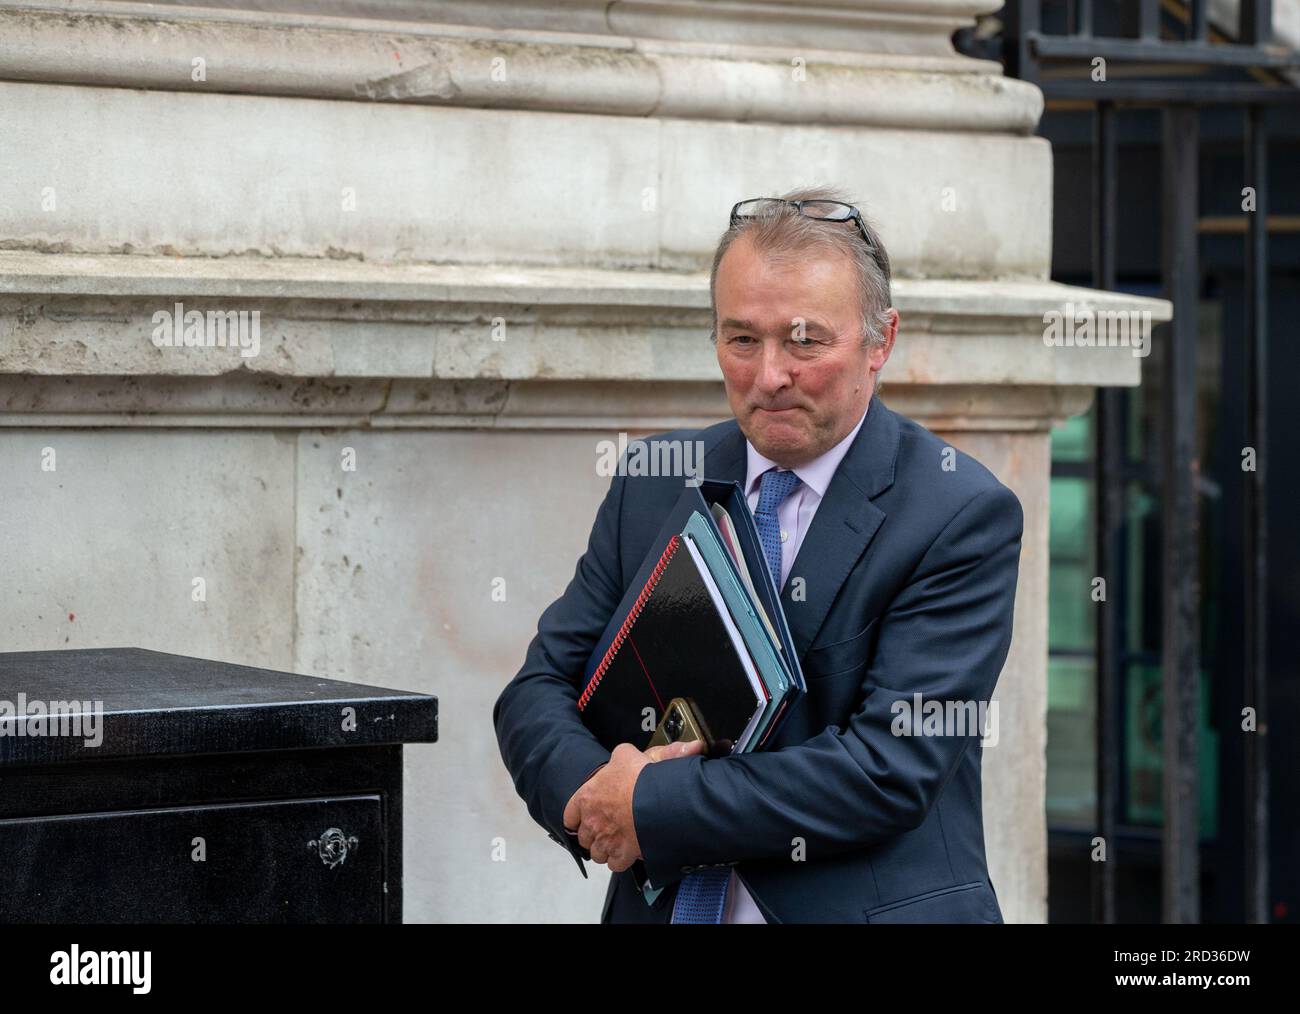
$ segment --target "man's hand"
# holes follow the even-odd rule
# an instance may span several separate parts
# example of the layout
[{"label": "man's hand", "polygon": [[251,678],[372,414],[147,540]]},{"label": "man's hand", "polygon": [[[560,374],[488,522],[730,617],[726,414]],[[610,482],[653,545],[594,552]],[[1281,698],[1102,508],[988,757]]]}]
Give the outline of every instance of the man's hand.
[{"label": "man's hand", "polygon": [[590,852],[593,861],[606,864],[614,872],[621,872],[629,868],[641,855],[633,817],[633,792],[640,772],[645,764],[702,753],[704,744],[697,740],[650,747],[642,753],[629,743],[619,744],[612,753],[609,761],[576,791],[566,805],[563,815],[565,828],[577,829],[580,844]]}]

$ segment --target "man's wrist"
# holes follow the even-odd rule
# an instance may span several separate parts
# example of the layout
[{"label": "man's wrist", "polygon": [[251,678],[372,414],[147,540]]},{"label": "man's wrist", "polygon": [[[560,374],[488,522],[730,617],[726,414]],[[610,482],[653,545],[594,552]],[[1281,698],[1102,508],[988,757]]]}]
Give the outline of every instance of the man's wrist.
[{"label": "man's wrist", "polygon": [[642,767],[633,790],[633,824],[648,879],[657,888],[664,888],[681,879],[686,874],[684,854],[677,840],[681,832],[675,820],[677,809],[674,800],[687,799],[692,777],[697,778],[702,758],[691,756],[652,763]]}]

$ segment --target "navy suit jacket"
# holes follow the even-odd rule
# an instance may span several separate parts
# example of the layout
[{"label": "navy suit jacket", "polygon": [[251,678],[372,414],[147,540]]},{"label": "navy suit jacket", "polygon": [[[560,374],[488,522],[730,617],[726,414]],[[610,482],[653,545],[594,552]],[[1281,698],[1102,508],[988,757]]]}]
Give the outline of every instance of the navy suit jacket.
[{"label": "navy suit jacket", "polygon": [[[1023,521],[1021,503],[986,468],[876,398],[820,503],[781,593],[808,690],[765,750],[712,760],[694,756],[645,765],[635,786],[632,811],[650,882],[664,889],[655,905],[646,905],[629,870],[612,875],[601,922],[668,922],[680,878],[698,867],[733,865],[768,922],[1002,922],[986,864],[981,809],[981,743],[975,722],[961,735],[896,735],[902,717],[894,702],[961,702],[971,709],[990,699],[1009,650]],[[503,759],[531,816],[573,855],[584,876],[590,855],[563,827],[563,810],[572,795],[610,755],[583,726],[576,704],[586,663],[682,488],[682,477],[617,475],[598,511],[586,550],[567,589],[542,615],[523,667],[495,701],[494,724]],[[705,478],[745,481],[746,441],[734,419],[700,430],[681,430],[651,439],[703,440]]]}]

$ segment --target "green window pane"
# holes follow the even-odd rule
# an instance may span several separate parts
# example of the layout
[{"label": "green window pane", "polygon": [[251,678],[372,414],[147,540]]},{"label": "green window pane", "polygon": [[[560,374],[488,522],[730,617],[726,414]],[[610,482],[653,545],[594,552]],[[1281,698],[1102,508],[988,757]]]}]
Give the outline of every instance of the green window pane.
[{"label": "green window pane", "polygon": [[1050,480],[1049,525],[1049,551],[1053,556],[1066,555],[1078,561],[1085,561],[1091,558],[1091,481],[1081,478],[1057,477]]},{"label": "green window pane", "polygon": [[1053,429],[1051,433],[1051,455],[1054,461],[1086,462],[1091,459],[1092,450],[1091,423],[1092,416],[1091,411],[1083,415],[1070,417],[1065,423]]},{"label": "green window pane", "polygon": [[1078,564],[1059,562],[1054,560],[1050,563],[1049,586],[1049,651],[1091,651],[1094,643],[1096,603],[1092,601],[1090,590],[1092,577],[1091,568]]},{"label": "green window pane", "polygon": [[1089,480],[1074,478],[1053,478],[1050,485],[1049,528],[1049,650],[1089,651],[1093,645],[1096,604],[1092,596],[1092,583],[1095,576],[1092,563],[1090,485]]},{"label": "green window pane", "polygon": [[1048,664],[1048,687],[1046,805],[1048,821],[1052,823],[1089,827],[1095,825],[1095,763],[1096,759],[1094,667],[1090,659],[1050,657]]}]

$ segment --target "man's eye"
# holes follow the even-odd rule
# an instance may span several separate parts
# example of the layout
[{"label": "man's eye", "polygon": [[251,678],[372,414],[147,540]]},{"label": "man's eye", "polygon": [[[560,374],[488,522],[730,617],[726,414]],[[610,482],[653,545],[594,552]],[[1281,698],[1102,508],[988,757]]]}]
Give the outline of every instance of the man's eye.
[{"label": "man's eye", "polygon": [[752,336],[744,335],[733,336],[731,340],[736,343],[748,343],[752,341]]},{"label": "man's eye", "polygon": [[817,343],[815,339],[809,338],[806,336],[799,338],[792,338],[797,347],[806,348],[811,347]]}]

